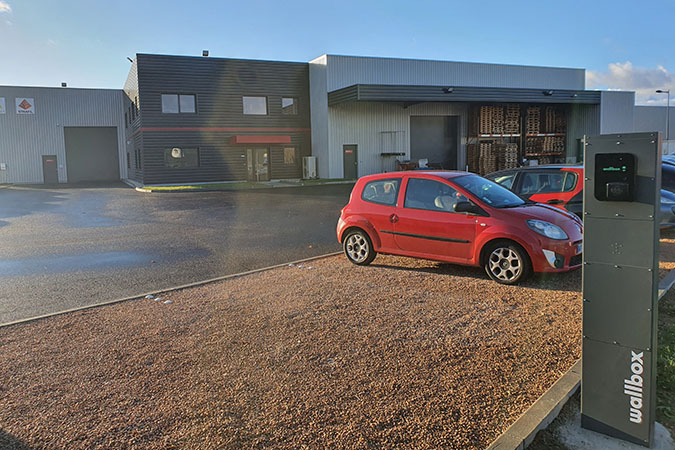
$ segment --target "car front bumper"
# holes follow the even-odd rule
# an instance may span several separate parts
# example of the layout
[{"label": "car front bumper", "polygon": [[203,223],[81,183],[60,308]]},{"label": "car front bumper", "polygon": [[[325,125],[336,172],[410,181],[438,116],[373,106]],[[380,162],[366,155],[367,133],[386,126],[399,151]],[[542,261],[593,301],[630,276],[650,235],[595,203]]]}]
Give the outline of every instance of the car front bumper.
[{"label": "car front bumper", "polygon": [[533,268],[535,272],[563,272],[576,269],[582,266],[582,241],[567,241],[559,243],[547,242],[533,257]]}]

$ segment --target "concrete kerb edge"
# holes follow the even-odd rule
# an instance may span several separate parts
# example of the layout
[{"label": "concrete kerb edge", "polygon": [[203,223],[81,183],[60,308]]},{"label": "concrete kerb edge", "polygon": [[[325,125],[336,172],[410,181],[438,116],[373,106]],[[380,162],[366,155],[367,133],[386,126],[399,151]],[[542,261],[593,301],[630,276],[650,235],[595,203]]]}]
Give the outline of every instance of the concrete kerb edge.
[{"label": "concrete kerb edge", "polygon": [[547,427],[558,415],[565,404],[579,389],[581,382],[581,358],[540,397],[505,431],[491,443],[487,450],[500,450],[525,449],[534,439],[536,434]]},{"label": "concrete kerb edge", "polygon": [[341,251],[308,258],[296,261],[284,263],[243,272],[213,278],[201,281],[167,288],[148,292],[141,294],[74,308],[24,319],[14,321],[3,324],[0,324],[0,328],[8,327],[32,322],[57,316],[96,308],[115,304],[133,300],[139,300],[148,295],[154,295],[196,287],[220,281],[237,278],[274,269],[288,266],[290,264],[299,264],[307,262],[336,256],[342,253]]},{"label": "concrete kerb edge", "polygon": [[181,193],[214,192],[228,192],[261,189],[272,189],[295,188],[302,188],[329,185],[354,184],[356,180],[305,184],[291,185],[274,185],[274,184],[259,186],[253,186],[245,188],[232,189],[224,188],[211,189],[207,188],[199,189],[177,189],[171,190],[155,189],[151,186],[138,185],[130,183],[125,180],[122,180],[139,192],[146,193],[158,193],[162,194],[167,193]]}]

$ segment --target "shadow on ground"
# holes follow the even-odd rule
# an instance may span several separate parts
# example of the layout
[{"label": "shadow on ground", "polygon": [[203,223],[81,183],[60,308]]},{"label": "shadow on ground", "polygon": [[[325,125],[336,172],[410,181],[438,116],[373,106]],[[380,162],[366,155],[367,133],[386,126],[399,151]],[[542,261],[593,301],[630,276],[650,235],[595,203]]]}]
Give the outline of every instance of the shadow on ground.
[{"label": "shadow on ground", "polygon": [[31,448],[23,442],[11,435],[0,429],[0,449],[9,450],[30,450]]}]

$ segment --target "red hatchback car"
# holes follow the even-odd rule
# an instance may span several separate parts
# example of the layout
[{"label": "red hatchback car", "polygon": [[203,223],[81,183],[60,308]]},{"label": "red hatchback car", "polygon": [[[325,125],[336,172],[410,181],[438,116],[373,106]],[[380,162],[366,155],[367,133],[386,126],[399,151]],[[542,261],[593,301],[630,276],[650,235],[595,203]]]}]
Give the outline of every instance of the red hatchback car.
[{"label": "red hatchback car", "polygon": [[347,258],[355,264],[366,265],[372,262],[378,252],[483,267],[492,279],[502,284],[514,284],[525,279],[533,272],[563,272],[580,267],[583,229],[582,222],[574,215],[553,207],[524,201],[512,192],[496,183],[471,173],[450,171],[409,171],[373,175],[360,178],[352,191],[349,203],[342,211],[337,227],[337,238],[342,244]]}]

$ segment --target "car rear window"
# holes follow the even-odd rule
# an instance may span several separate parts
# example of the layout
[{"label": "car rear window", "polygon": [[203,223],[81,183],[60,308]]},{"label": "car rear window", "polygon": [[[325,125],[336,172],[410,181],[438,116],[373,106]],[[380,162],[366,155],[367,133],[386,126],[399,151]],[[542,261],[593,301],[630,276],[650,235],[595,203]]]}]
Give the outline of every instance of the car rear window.
[{"label": "car rear window", "polygon": [[398,197],[398,193],[401,182],[401,178],[395,178],[391,179],[377,180],[369,182],[364,186],[361,197],[365,201],[378,204],[394,206]]}]

